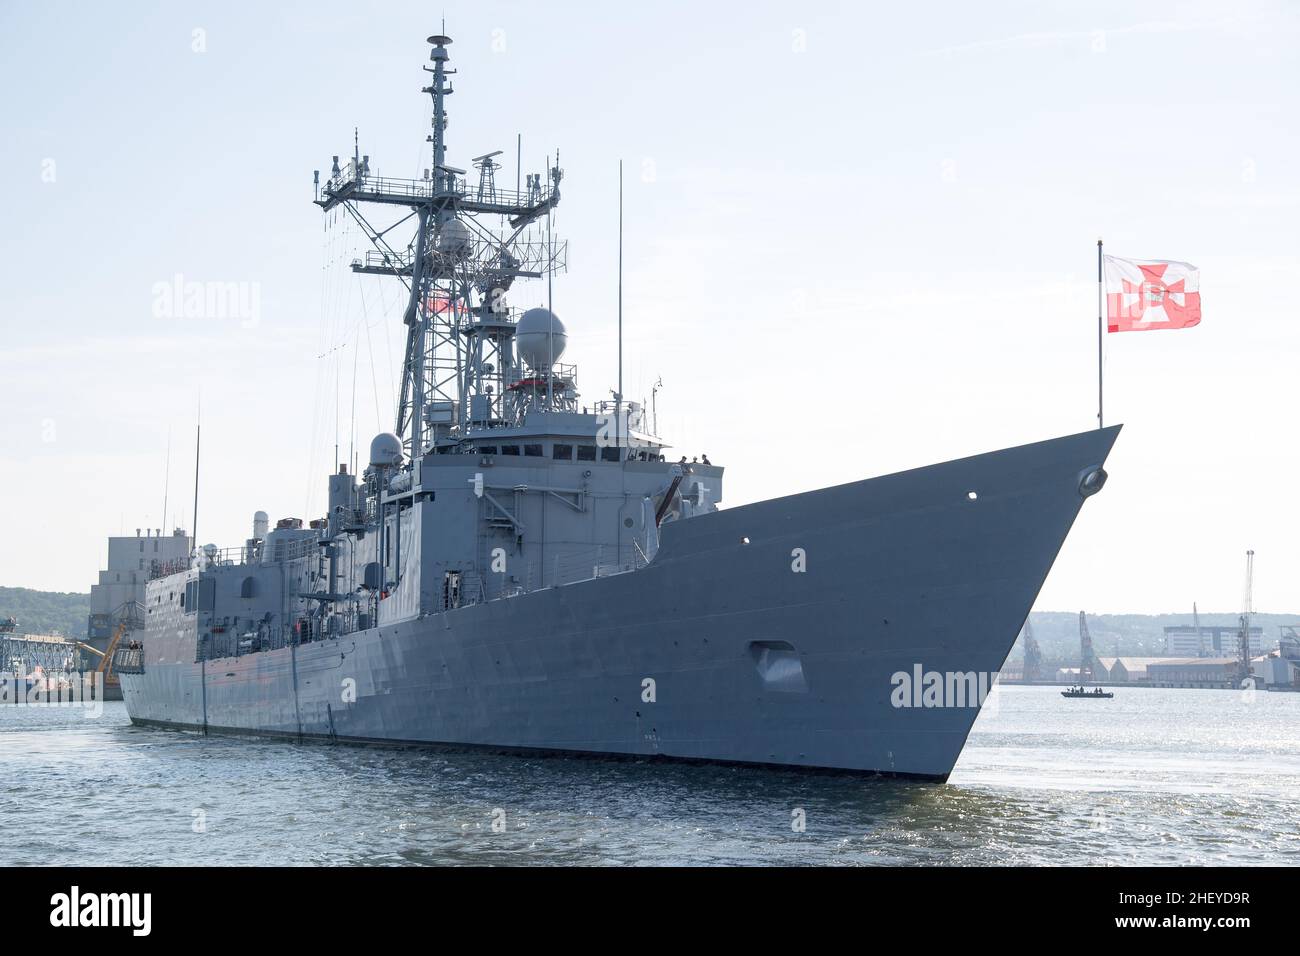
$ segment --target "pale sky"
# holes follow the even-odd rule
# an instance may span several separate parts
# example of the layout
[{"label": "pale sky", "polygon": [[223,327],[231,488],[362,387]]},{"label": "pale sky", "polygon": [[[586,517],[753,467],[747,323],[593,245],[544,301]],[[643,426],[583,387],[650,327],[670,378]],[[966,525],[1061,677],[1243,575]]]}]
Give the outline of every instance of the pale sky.
[{"label": "pale sky", "polygon": [[[448,133],[450,164],[504,149],[503,183],[513,186],[516,133],[530,173],[558,146],[566,173],[555,227],[570,242],[569,267],[553,291],[585,401],[601,400],[615,383],[617,163],[626,163],[625,342],[628,397],[644,397],[660,375],[659,424],[676,449],[727,466],[725,507],[1083,430],[1096,425],[1096,238],[1115,256],[1185,260],[1200,267],[1204,319],[1198,329],[1108,335],[1106,420],[1127,425],[1109,463],[1110,484],[1086,506],[1040,597],[1037,609],[1141,612],[1239,609],[1247,547],[1256,550],[1256,608],[1300,610],[1297,413],[1300,337],[1292,292],[1299,284],[1300,12],[1290,3],[571,3],[446,3],[455,78]],[[357,444],[392,426],[402,336],[397,289],[346,270],[360,237],[325,225],[312,200],[312,171],[351,153],[354,124],[375,173],[408,178],[427,166],[426,35],[439,31],[439,6],[413,3],[9,3],[0,8],[0,74],[6,131],[0,173],[8,187],[0,243],[0,499],[8,503],[0,585],[87,591],[106,555],[107,534],[191,522],[195,407],[202,392],[204,436],[198,537],[227,547],[243,543],[255,510],[307,519],[322,512],[337,418],[346,458],[355,390]],[[155,317],[156,286],[183,280],[240,284],[256,300],[256,317]],[[542,286],[516,291],[514,305],[542,302]]]}]

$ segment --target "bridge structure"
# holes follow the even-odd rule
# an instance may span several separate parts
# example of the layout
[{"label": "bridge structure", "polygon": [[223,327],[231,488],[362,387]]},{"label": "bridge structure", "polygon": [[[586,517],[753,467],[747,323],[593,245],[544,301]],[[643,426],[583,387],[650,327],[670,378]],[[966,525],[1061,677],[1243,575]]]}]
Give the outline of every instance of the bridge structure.
[{"label": "bridge structure", "polygon": [[47,673],[78,669],[79,643],[57,634],[18,634],[15,628],[0,627],[0,672],[32,673],[38,666]]}]

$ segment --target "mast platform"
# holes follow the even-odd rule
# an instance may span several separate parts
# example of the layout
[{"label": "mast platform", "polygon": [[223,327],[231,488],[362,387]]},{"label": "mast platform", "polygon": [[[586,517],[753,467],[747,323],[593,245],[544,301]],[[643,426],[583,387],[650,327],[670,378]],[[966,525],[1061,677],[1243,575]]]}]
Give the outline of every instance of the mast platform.
[{"label": "mast platform", "polygon": [[327,211],[344,202],[368,202],[406,206],[453,207],[466,213],[481,213],[508,217],[516,228],[545,215],[559,200],[559,191],[549,185],[522,192],[509,189],[495,189],[492,200],[477,198],[477,187],[471,188],[465,180],[444,174],[441,183],[434,179],[402,179],[358,174],[354,162],[349,162],[346,168],[323,184],[321,197],[314,202]]}]

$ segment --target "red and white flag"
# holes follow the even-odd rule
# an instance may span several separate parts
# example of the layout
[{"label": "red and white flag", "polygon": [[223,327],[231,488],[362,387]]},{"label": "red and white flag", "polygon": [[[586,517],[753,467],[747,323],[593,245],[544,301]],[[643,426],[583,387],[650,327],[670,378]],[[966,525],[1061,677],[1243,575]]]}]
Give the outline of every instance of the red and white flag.
[{"label": "red and white flag", "polygon": [[451,298],[446,293],[435,291],[427,296],[425,302],[425,312],[430,315],[441,314],[447,312],[452,311],[453,305]]},{"label": "red and white flag", "polygon": [[1138,331],[1156,329],[1178,329],[1198,325],[1201,317],[1198,268],[1185,262],[1156,260],[1131,260],[1105,255],[1104,267],[1109,332]]}]

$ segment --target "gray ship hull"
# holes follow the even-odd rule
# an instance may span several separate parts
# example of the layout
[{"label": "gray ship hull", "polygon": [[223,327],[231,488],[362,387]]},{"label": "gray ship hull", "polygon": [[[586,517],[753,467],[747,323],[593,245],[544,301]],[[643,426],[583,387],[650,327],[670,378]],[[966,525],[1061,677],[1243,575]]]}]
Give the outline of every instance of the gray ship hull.
[{"label": "gray ship hull", "polygon": [[948,778],[978,712],[980,700],[942,694],[926,700],[899,675],[994,675],[1002,665],[1084,501],[1080,479],[1103,463],[1120,429],[1113,427],[704,515],[664,525],[659,553],[647,567],[424,616],[411,621],[272,651],[194,663],[194,635],[179,628],[148,639],[142,672],[120,674],[125,698],[133,722],[240,734],[712,761]]}]

